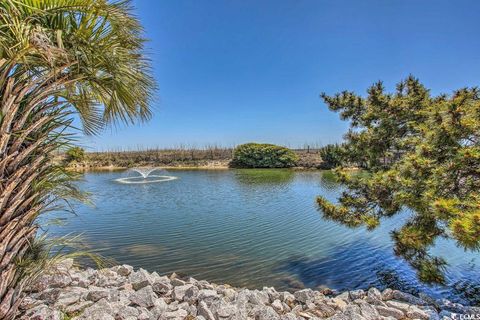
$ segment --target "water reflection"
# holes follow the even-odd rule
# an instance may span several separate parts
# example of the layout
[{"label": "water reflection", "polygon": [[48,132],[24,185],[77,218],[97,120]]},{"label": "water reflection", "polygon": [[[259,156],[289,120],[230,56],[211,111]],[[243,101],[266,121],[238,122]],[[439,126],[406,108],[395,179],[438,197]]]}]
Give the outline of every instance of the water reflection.
[{"label": "water reflection", "polygon": [[295,176],[295,172],[289,169],[236,169],[235,172],[235,177],[237,181],[243,184],[250,185],[273,185],[286,184],[292,181]]}]

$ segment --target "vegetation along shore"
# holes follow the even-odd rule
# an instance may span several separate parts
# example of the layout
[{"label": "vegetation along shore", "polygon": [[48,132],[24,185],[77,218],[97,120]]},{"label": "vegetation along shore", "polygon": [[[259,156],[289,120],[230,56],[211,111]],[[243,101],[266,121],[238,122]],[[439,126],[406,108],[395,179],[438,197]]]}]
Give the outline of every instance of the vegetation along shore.
[{"label": "vegetation along shore", "polygon": [[[83,149],[76,146],[57,156],[57,161],[66,162],[69,168],[81,171],[96,170],[120,170],[135,167],[143,167],[147,166],[177,169],[225,169],[233,167],[260,167],[255,162],[249,166],[245,166],[241,163],[233,161],[235,156],[235,151],[248,143],[235,148],[210,147],[200,148],[182,148],[160,149],[151,149],[135,151],[121,151],[87,152]],[[281,163],[264,164],[264,167],[290,167],[312,169],[328,169],[337,165],[339,160],[335,158],[334,154],[339,147],[335,145],[328,145],[323,147],[295,149],[291,149],[295,156],[290,163],[283,164]],[[262,154],[257,159],[263,159],[264,155]],[[281,150],[288,150],[284,148]]]}]

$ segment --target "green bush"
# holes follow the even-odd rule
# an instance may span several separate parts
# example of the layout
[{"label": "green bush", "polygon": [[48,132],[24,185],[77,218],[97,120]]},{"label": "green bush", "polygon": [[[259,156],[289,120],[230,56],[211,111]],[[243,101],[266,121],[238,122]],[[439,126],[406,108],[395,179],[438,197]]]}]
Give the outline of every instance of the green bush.
[{"label": "green bush", "polygon": [[85,158],[85,151],[83,148],[79,147],[70,147],[66,152],[66,161],[68,162],[77,161],[75,162],[80,162],[84,160]]},{"label": "green bush", "polygon": [[235,148],[233,155],[232,166],[236,167],[251,168],[286,168],[295,166],[298,159],[297,155],[294,152],[287,148],[270,144],[249,143],[243,144]]},{"label": "green bush", "polygon": [[342,146],[337,144],[329,144],[325,146],[321,148],[320,147],[319,153],[322,159],[322,161],[321,168],[326,169],[330,169],[343,165],[344,159],[344,152]]}]

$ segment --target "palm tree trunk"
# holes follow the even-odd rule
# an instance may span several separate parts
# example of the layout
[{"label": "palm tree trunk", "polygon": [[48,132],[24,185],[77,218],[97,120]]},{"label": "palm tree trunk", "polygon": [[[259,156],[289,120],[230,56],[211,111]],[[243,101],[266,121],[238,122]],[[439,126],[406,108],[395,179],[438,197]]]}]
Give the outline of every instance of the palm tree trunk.
[{"label": "palm tree trunk", "polygon": [[51,160],[53,151],[51,134],[54,129],[61,125],[55,121],[62,114],[54,106],[59,104],[48,99],[62,80],[49,75],[40,79],[33,78],[15,74],[15,64],[0,60],[0,221],[0,319],[13,319],[22,300],[22,292],[29,279],[22,264],[35,238],[37,228],[35,220],[39,213],[45,209],[49,194],[48,186],[42,188],[41,183],[53,168]]}]

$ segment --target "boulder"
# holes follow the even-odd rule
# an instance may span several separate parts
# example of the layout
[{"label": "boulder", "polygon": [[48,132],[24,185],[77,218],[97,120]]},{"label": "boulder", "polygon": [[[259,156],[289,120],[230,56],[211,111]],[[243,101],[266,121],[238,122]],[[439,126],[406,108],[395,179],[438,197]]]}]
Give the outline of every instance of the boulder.
[{"label": "boulder", "polygon": [[155,301],[158,297],[157,296],[154,292],[151,286],[147,286],[131,294],[129,298],[132,303],[141,307],[149,308],[154,306],[155,305]]},{"label": "boulder", "polygon": [[411,305],[406,313],[409,318],[416,319],[421,319],[428,320],[430,317],[430,315],[426,312],[422,310],[415,306]]},{"label": "boulder", "polygon": [[268,306],[264,306],[255,312],[255,319],[258,320],[275,320],[280,319],[280,317],[275,311],[272,307]]},{"label": "boulder", "polygon": [[143,288],[152,284],[152,280],[150,274],[145,270],[141,268],[139,270],[130,274],[128,280],[131,283],[134,290],[139,290]]},{"label": "boulder", "polygon": [[379,314],[385,317],[392,317],[396,319],[403,319],[405,316],[404,312],[395,308],[389,307],[379,306],[377,306],[375,307]]},{"label": "boulder", "polygon": [[207,320],[216,320],[213,313],[209,308],[205,302],[206,301],[200,301],[197,308],[197,312],[198,316],[202,316],[203,317]]},{"label": "boulder", "polygon": [[414,296],[414,295],[397,290],[393,290],[393,298],[397,300],[406,302],[410,304],[421,305],[423,305],[422,306],[427,304],[424,300]]},{"label": "boulder", "polygon": [[177,300],[178,301],[182,301],[184,297],[186,292],[189,288],[194,287],[194,286],[190,284],[185,284],[187,285],[176,286],[174,287],[172,295],[173,299]]},{"label": "boulder", "polygon": [[283,313],[284,309],[282,302],[278,299],[277,299],[273,301],[271,305],[274,310],[278,313],[280,314]]},{"label": "boulder", "polygon": [[382,296],[382,300],[392,300],[393,298],[393,290],[389,288],[388,288],[384,290],[383,289]]},{"label": "boulder", "polygon": [[315,295],[315,292],[311,289],[305,289],[297,291],[294,294],[295,299],[300,302],[305,303],[308,301],[306,300],[314,299]]},{"label": "boulder", "polygon": [[110,297],[109,296],[109,291],[106,289],[104,289],[99,287],[95,287],[95,288],[89,290],[87,295],[86,298],[86,299],[91,301],[96,302],[101,299]]},{"label": "boulder", "polygon": [[[191,304],[192,304],[196,303],[199,293],[199,288],[193,285],[189,285],[191,286],[185,291],[183,298],[183,300]],[[179,287],[174,287],[177,288]]]},{"label": "boulder", "polygon": [[360,290],[357,290],[349,291],[349,296],[351,300],[363,299],[366,295],[364,290],[358,289]]},{"label": "boulder", "polygon": [[126,264],[122,265],[121,265],[113,267],[112,270],[115,272],[119,275],[125,277],[129,276],[133,271],[133,267],[128,265],[124,265]]},{"label": "boulder", "polygon": [[393,300],[389,301],[387,301],[386,304],[387,306],[400,310],[406,314],[408,312],[409,306],[408,304],[401,302]]}]

